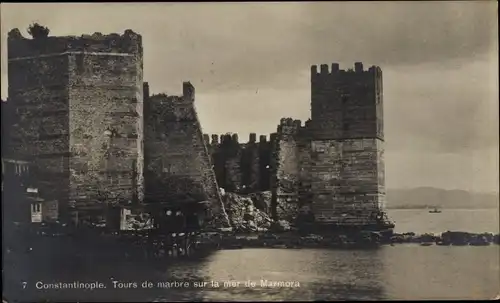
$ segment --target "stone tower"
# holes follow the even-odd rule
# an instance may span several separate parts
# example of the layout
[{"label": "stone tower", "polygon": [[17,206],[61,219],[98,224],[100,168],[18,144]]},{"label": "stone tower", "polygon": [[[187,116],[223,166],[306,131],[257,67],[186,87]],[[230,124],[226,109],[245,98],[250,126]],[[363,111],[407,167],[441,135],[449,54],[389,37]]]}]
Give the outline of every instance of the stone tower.
[{"label": "stone tower", "polygon": [[195,104],[195,87],[189,82],[183,82],[183,96],[169,96],[162,94],[149,96],[144,114],[146,126],[145,131],[146,142],[145,147],[145,177],[146,191],[145,202],[153,204],[160,203],[182,204],[186,205],[203,201],[209,201],[211,216],[214,224],[219,223],[226,226],[230,223],[225,212],[206,142],[207,138],[203,134],[202,128],[197,115]]},{"label": "stone tower", "polygon": [[59,199],[62,215],[67,214],[68,206],[72,205],[81,211],[101,208],[102,203],[128,203],[141,200],[143,195],[143,55],[141,36],[128,29],[122,34],[103,35],[99,33],[77,37],[40,37],[27,40],[16,28],[9,33],[8,48],[9,99],[17,109],[19,121],[14,127],[12,148],[15,152],[32,158],[38,170],[39,190],[45,197]]},{"label": "stone tower", "polygon": [[310,163],[310,190],[313,210],[317,222],[347,225],[357,225],[374,224],[373,218],[384,208],[385,196],[383,110],[382,70],[374,65],[367,70],[358,62],[352,70],[340,70],[338,64],[332,64],[331,71],[327,65],[321,65],[318,73],[317,66],[311,66],[311,113],[310,132],[312,137]]}]

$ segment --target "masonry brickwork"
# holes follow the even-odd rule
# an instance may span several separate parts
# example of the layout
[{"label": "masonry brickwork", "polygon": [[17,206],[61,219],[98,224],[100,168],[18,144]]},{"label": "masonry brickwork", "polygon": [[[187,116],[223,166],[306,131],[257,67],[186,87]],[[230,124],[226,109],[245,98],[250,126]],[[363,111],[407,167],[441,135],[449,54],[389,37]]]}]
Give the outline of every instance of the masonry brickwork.
[{"label": "masonry brickwork", "polygon": [[195,89],[191,83],[183,82],[183,96],[170,96],[163,94],[148,96],[146,105],[144,118],[146,122],[145,135],[145,168],[146,194],[145,199],[146,203],[167,202],[192,202],[207,201],[211,202],[212,216],[216,222],[227,225],[227,219],[224,215],[225,213],[210,156],[194,104],[195,98]]},{"label": "masonry brickwork", "polygon": [[[332,64],[331,69],[327,65],[311,66],[311,118],[303,124],[300,120],[289,118],[282,118],[276,131],[259,151],[255,152],[255,134],[251,135],[248,143],[240,144],[236,135],[223,135],[220,143],[217,135],[212,135],[212,141],[209,149],[212,155],[219,184],[228,191],[247,192],[270,189],[272,193],[272,211],[275,219],[285,219],[293,221],[302,212],[312,212],[318,223],[354,225],[374,224],[377,217],[383,212],[385,205],[385,189],[382,70],[374,65],[365,71],[361,62],[356,62],[353,69],[341,70],[338,64]],[[204,138],[208,142],[208,134]]]},{"label": "masonry brickwork", "polygon": [[275,211],[275,217],[289,220],[293,220],[297,216],[301,201],[302,167],[301,156],[306,150],[302,148],[302,141],[307,138],[301,135],[301,130],[302,126],[300,120],[294,120],[291,118],[282,118],[278,126],[276,138],[273,145],[272,182],[271,186],[273,190],[273,203]]},{"label": "masonry brickwork", "polygon": [[103,35],[99,33],[77,37],[52,37],[29,39],[23,38],[15,28],[9,33],[8,48],[9,102],[14,103],[19,117],[12,130],[12,152],[32,158],[38,170],[39,189],[47,197],[59,199],[63,211],[71,204],[82,210],[98,206],[100,200],[128,203],[141,200],[143,195],[143,86],[142,37],[129,29],[123,34]]},{"label": "masonry brickwork", "polygon": [[370,223],[372,215],[384,207],[385,195],[383,152],[384,148],[383,123],[382,70],[374,65],[367,70],[358,62],[353,70],[340,70],[337,64],[333,64],[330,72],[327,65],[321,65],[319,74],[314,66],[311,71],[311,129],[312,135],[311,148],[312,156],[311,179],[312,205],[318,221],[344,222],[348,224]]},{"label": "masonry brickwork", "polygon": [[357,225],[373,223],[374,215],[384,210],[385,198],[382,70],[374,65],[366,71],[361,63],[354,63],[354,69],[341,70],[338,64],[311,66],[311,118],[304,123],[290,118],[282,118],[276,131],[269,136],[251,134],[247,143],[240,143],[237,134],[211,135],[203,134],[194,103],[196,89],[188,82],[183,82],[183,96],[150,95],[148,84],[143,82],[143,53],[141,36],[128,29],[122,34],[103,35],[99,33],[77,37],[45,37],[26,39],[15,29],[8,33],[8,51],[9,101],[2,104],[2,117],[9,116],[8,131],[2,122],[2,134],[8,133],[8,140],[2,140],[2,151],[34,163],[39,190],[46,199],[58,199],[61,214],[69,213],[70,205],[82,210],[98,209],[107,204],[131,204],[135,202],[210,201],[213,211],[225,220],[220,189],[245,194],[268,190],[272,192],[271,211],[275,219],[293,220],[303,211],[313,212],[316,222]]},{"label": "masonry brickwork", "polygon": [[331,70],[325,65],[321,65],[319,73],[316,66],[311,67],[311,119],[302,127],[299,122],[291,119],[283,119],[278,127],[278,139],[276,153],[276,182],[272,192],[279,206],[289,202],[288,212],[295,216],[301,208],[310,209],[315,216],[316,222],[355,225],[374,224],[377,216],[383,211],[385,202],[384,148],[383,123],[382,73],[380,68],[374,66],[364,71],[362,63],[356,63],[353,70],[340,70],[338,64],[333,64]]},{"label": "masonry brickwork", "polygon": [[204,135],[211,157],[217,179],[218,185],[226,191],[245,194],[260,191],[265,191],[270,190],[271,182],[271,167],[272,141],[268,140],[267,135],[260,135],[258,143],[256,133],[250,133],[248,142],[244,143],[239,142],[238,135],[229,133],[220,135],[213,134],[211,135],[206,134]]}]

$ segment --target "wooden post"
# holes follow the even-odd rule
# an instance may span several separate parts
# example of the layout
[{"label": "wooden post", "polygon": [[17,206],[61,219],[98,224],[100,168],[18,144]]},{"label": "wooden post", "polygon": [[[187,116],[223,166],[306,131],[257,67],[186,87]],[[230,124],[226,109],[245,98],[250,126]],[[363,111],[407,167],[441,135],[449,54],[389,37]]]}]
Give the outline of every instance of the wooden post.
[{"label": "wooden post", "polygon": [[190,238],[189,233],[186,233],[185,236],[185,248],[184,246],[185,252],[185,256],[190,256]]}]

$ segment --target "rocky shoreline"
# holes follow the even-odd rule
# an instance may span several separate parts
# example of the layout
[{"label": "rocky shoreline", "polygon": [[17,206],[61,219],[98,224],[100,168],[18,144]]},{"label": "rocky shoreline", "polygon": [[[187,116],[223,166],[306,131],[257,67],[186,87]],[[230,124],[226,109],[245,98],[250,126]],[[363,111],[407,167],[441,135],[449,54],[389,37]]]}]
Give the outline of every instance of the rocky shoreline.
[{"label": "rocky shoreline", "polygon": [[[271,199],[271,192],[261,192],[249,195],[245,195],[229,192],[223,192],[223,200],[231,228],[214,230],[213,233],[203,233],[201,237],[202,241],[217,241],[216,245],[221,249],[254,248],[272,247],[279,248],[322,247],[340,248],[363,247],[371,248],[383,245],[390,245],[411,243],[426,246],[438,245],[445,246],[462,246],[466,245],[475,246],[485,246],[499,243],[499,234],[487,233],[474,233],[459,231],[448,231],[438,234],[395,233],[385,231],[381,233],[360,231],[348,234],[338,232],[334,234],[317,234],[313,232],[306,234],[299,232],[290,221],[284,220],[286,211],[280,215],[281,220],[273,220],[270,215]],[[277,205],[277,209],[284,210],[286,205]]]},{"label": "rocky shoreline", "polygon": [[396,233],[388,239],[379,238],[373,233],[368,232],[355,235],[317,235],[313,234],[305,235],[300,235],[296,233],[274,233],[242,234],[234,233],[218,234],[219,241],[219,249],[263,248],[372,248],[376,248],[385,245],[408,244],[418,244],[422,246],[479,246],[500,245],[499,241],[500,235],[491,233],[472,233],[457,231],[447,231],[439,235],[431,234],[424,234],[418,235],[414,233],[406,233],[400,234]]},{"label": "rocky shoreline", "polygon": [[[400,244],[414,244],[424,246],[486,246],[499,244],[499,234],[487,233],[473,233],[458,231],[448,231],[438,234],[394,233],[391,227],[383,226],[379,229],[359,228],[355,230],[332,226],[323,226],[319,228],[304,228],[285,220],[273,220],[269,214],[271,192],[263,192],[244,196],[233,193],[223,193],[223,201],[231,227],[206,230],[189,230],[179,233],[167,233],[155,230],[142,230],[110,231],[100,227],[82,229],[62,228],[62,226],[30,227],[15,226],[9,234],[11,244],[3,248],[8,255],[28,255],[61,260],[84,259],[95,258],[105,260],[161,260],[168,258],[202,256],[223,249],[262,248],[293,248],[374,249],[384,246]],[[26,241],[20,242],[21,237]]]}]

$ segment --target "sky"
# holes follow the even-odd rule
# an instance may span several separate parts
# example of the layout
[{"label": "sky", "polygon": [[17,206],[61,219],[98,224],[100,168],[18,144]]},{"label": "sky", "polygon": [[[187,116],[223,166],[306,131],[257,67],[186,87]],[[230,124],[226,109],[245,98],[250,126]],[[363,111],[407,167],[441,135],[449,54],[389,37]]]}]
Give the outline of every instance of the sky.
[{"label": "sky", "polygon": [[484,192],[498,192],[499,175],[498,88],[498,8],[496,1],[413,2],[367,2],[197,3],[1,4],[1,99],[7,98],[7,32],[16,27],[27,37],[26,27],[34,21],[48,27],[54,36],[122,32],[129,28],[142,35],[144,51],[144,80],[149,82],[152,93],[182,94],[182,81],[190,81],[196,88],[196,105],[204,132],[209,134],[238,133],[241,142],[246,142],[250,133],[267,134],[275,131],[281,117],[291,117],[305,121],[310,117],[310,65],[339,63],[342,69],[353,68],[354,62],[361,61],[365,66],[378,65],[383,69],[386,157],[386,184],[388,188],[409,188],[423,186]]}]

